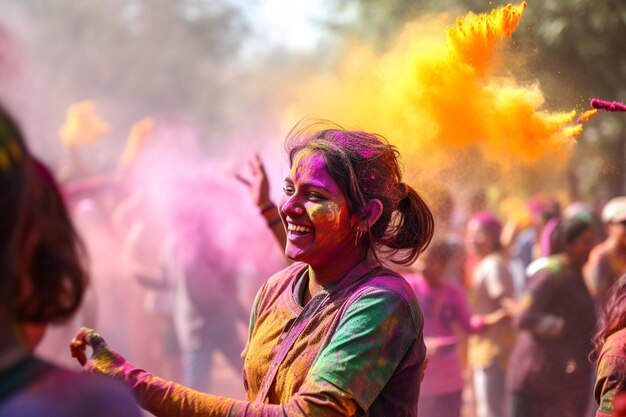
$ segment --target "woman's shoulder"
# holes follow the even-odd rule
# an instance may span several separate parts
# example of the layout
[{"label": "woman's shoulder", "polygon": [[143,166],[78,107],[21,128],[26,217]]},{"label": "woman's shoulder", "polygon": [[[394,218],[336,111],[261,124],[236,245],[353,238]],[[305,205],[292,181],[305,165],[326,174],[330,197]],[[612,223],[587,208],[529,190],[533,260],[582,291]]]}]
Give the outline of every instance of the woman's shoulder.
[{"label": "woman's shoulder", "polygon": [[377,269],[370,279],[364,282],[360,288],[394,293],[403,296],[414,293],[408,280],[400,274],[386,267],[382,266]]},{"label": "woman's shoulder", "polygon": [[353,306],[365,306],[372,315],[381,314],[385,316],[408,317],[412,317],[416,329],[420,327],[423,320],[415,292],[411,286],[403,276],[385,267],[377,268],[373,275],[368,279],[362,282],[352,291],[348,299],[348,305]]},{"label": "woman's shoulder", "polygon": [[565,266],[562,258],[558,256],[548,256],[539,258],[531,262],[527,268],[526,275],[529,276],[531,281],[547,281],[562,276],[565,270]]},{"label": "woman's shoulder", "polygon": [[48,370],[6,401],[0,408],[0,417],[17,416],[26,417],[43,415],[52,417],[61,416],[73,417],[84,416],[119,416],[140,417],[141,413],[135,400],[127,387],[104,376],[80,373],[50,365]]},{"label": "woman's shoulder", "polygon": [[617,331],[607,338],[603,346],[601,356],[616,356],[626,358],[626,328]]},{"label": "woman's shoulder", "polygon": [[403,276],[392,270],[386,267],[379,267],[369,279],[361,283],[353,292],[352,298],[371,297],[386,299],[390,303],[400,303],[413,310],[419,310],[418,303],[415,291],[411,285]]}]

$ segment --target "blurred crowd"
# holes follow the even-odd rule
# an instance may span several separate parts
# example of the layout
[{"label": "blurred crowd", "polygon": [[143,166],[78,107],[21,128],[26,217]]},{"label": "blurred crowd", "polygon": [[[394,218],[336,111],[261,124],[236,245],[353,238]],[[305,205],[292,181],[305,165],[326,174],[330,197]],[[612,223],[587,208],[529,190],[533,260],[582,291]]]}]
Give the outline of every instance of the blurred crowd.
[{"label": "blurred crowd", "polygon": [[[472,194],[465,203],[456,200],[453,194],[440,187],[436,196],[430,196],[436,225],[435,237],[428,250],[409,268],[400,270],[416,293],[425,321],[424,332],[428,361],[420,397],[420,415],[446,417],[593,416],[596,412],[596,401],[618,405],[625,381],[606,398],[600,363],[605,342],[602,331],[609,310],[620,310],[624,289],[617,283],[626,270],[626,195],[606,202],[573,202],[566,205],[550,193],[535,194],[508,211],[481,193]],[[251,164],[252,172],[235,179],[219,180],[213,169],[198,168],[184,158],[181,172],[173,164],[156,168],[171,175],[160,177],[155,170],[155,162],[137,155],[152,132],[151,122],[143,121],[132,133],[119,166],[107,174],[90,175],[75,146],[88,138],[99,124],[92,121],[75,131],[65,128],[66,162],[58,171],[64,198],[89,253],[91,284],[79,311],[69,324],[43,327],[24,325],[25,334],[32,334],[32,346],[42,356],[61,365],[73,366],[67,351],[67,343],[78,326],[96,327],[121,351],[141,366],[152,368],[155,373],[205,392],[220,392],[216,356],[237,375],[243,366],[241,356],[252,297],[264,279],[288,260],[281,257],[284,230],[279,220],[266,218],[269,182],[261,161],[257,157]]]},{"label": "blurred crowd", "polygon": [[[493,417],[502,416],[594,416],[597,409],[593,396],[595,376],[594,365],[602,346],[595,333],[605,324],[600,320],[606,310],[625,308],[608,301],[611,291],[624,294],[617,282],[626,271],[626,197],[617,197],[604,204],[573,202],[563,208],[556,196],[546,193],[534,195],[506,215],[490,211],[486,199],[472,198],[482,204],[466,204],[469,209],[460,214],[454,210],[454,200],[449,192],[441,205],[445,210],[435,211],[437,230],[433,243],[405,275],[415,290],[425,318],[425,336],[429,360],[420,398],[420,407],[424,415]],[[602,382],[596,385],[596,400],[602,395]],[[625,381],[611,381],[623,389]]]}]

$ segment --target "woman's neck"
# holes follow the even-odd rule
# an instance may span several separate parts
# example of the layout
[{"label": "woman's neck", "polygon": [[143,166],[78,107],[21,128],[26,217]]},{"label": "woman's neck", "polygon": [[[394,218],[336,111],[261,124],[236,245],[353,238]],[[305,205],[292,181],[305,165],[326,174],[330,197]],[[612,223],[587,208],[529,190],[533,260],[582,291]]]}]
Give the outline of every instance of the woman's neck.
[{"label": "woman's neck", "polygon": [[366,258],[366,251],[358,256],[348,257],[345,259],[335,261],[331,264],[320,266],[315,266],[309,265],[308,272],[309,281],[307,290],[305,293],[304,301],[306,302],[318,293],[325,287],[339,281],[349,273],[355,266]]}]

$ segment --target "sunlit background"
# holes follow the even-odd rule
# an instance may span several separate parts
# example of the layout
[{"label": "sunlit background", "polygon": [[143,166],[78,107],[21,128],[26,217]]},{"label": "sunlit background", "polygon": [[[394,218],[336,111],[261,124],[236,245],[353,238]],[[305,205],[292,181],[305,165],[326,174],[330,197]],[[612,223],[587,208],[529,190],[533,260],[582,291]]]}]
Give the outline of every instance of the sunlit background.
[{"label": "sunlit background", "polygon": [[[240,301],[247,308],[260,282],[283,265],[280,250],[254,207],[246,188],[233,177],[236,173],[248,174],[248,161],[258,151],[267,165],[273,198],[278,198],[286,165],[281,145],[290,128],[302,118],[324,118],[350,129],[372,130],[385,136],[402,150],[408,180],[437,205],[437,188],[444,185],[456,196],[456,209],[461,212],[472,196],[482,192],[490,209],[505,215],[503,201],[522,200],[541,190],[555,194],[564,204],[582,199],[596,205],[626,192],[626,114],[602,112],[581,127],[575,122],[593,97],[611,101],[626,101],[626,2],[619,0],[530,0],[519,22],[486,43],[473,43],[474,32],[457,37],[456,47],[450,47],[455,20],[470,12],[487,13],[505,3],[485,0],[302,0],[116,0],[94,1],[0,0],[0,98],[17,116],[34,151],[52,167],[67,188],[77,222],[89,247],[94,279],[93,306],[76,321],[87,317],[117,348],[140,365],[159,369],[162,348],[154,347],[160,323],[144,309],[148,290],[130,276],[137,263],[153,272],[160,268],[155,260],[163,230],[170,226],[199,231],[188,223],[199,210],[210,213],[216,224],[204,230],[218,241],[217,250],[234,267]],[[227,369],[219,376],[218,393],[242,396],[238,373]],[[61,361],[60,356],[48,341],[48,356]]]}]

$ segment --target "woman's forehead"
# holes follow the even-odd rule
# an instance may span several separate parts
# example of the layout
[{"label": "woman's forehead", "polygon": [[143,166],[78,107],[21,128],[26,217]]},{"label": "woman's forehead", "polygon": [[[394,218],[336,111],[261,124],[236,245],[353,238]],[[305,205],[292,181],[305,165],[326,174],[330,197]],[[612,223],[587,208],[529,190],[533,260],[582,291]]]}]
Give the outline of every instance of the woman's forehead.
[{"label": "woman's forehead", "polygon": [[307,177],[311,177],[322,176],[322,177],[329,176],[325,160],[322,154],[313,150],[308,149],[304,149],[297,153],[292,164],[290,172],[291,177],[295,180]]}]

